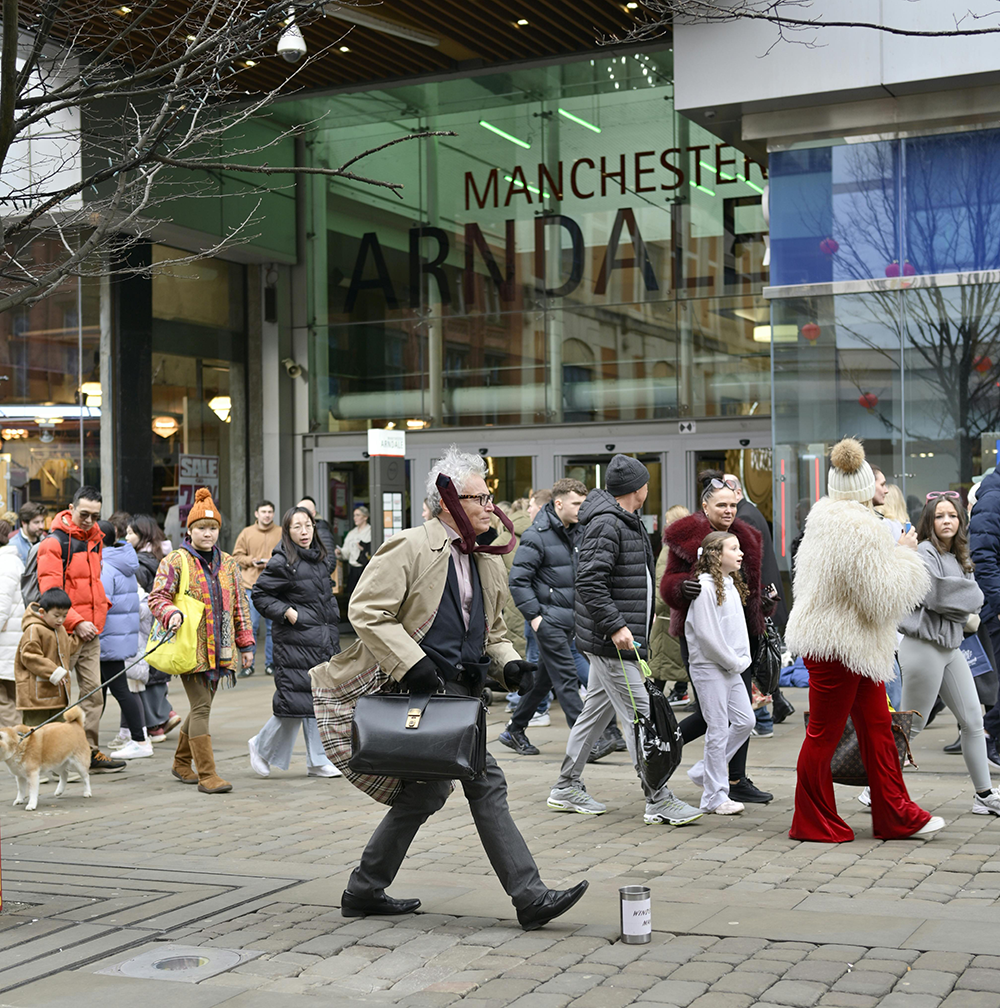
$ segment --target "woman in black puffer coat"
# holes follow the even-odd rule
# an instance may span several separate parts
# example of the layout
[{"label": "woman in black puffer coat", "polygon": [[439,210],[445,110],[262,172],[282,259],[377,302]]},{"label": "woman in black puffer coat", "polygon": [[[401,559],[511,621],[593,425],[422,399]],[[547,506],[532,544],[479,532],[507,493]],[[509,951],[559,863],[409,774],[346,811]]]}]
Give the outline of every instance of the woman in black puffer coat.
[{"label": "woman in black puffer coat", "polygon": [[252,590],[253,604],[265,619],[270,620],[274,639],[274,682],[273,715],[256,736],[248,741],[251,767],[259,776],[268,777],[272,765],[287,771],[298,729],[301,723],[307,750],[307,776],[334,777],[342,775],[327,758],[318,733],[313,706],[309,669],[339,653],[339,613],[332,589],[325,548],[316,534],[315,519],[304,507],[294,507],[286,512],[282,521],[282,538]]}]

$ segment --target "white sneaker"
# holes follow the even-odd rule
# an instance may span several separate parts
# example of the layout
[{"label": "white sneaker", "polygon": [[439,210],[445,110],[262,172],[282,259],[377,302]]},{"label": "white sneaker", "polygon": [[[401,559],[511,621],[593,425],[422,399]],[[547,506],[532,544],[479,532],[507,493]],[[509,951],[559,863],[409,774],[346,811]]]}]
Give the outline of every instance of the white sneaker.
[{"label": "white sneaker", "polygon": [[108,743],[108,748],[111,750],[116,750],[121,748],[131,741],[131,735],[129,730],[124,728]]},{"label": "white sneaker", "polygon": [[142,742],[137,742],[131,739],[116,751],[116,756],[120,759],[135,759],[149,757],[153,755],[152,743],[147,740]]},{"label": "white sneaker", "polygon": [[313,777],[330,778],[343,777],[342,773],[337,767],[332,764],[328,764],[323,766],[307,766],[307,777]]},{"label": "white sneaker", "polygon": [[265,778],[270,776],[270,765],[260,755],[256,745],[256,735],[248,741],[248,748],[250,761],[252,770],[259,776]]},{"label": "white sneaker", "polygon": [[944,818],[937,816],[932,816],[930,820],[922,827],[910,835],[912,837],[921,837],[930,835],[942,829],[946,824]]},{"label": "white sneaker", "polygon": [[717,807],[708,811],[714,814],[721,815],[735,815],[741,813],[745,810],[744,804],[730,799],[726,799]]},{"label": "white sneaker", "polygon": [[866,786],[857,797],[857,800],[864,806],[870,809],[871,805],[871,798],[870,787]]},{"label": "white sneaker", "polygon": [[551,725],[551,720],[550,716],[548,712],[541,714],[535,714],[529,722],[527,727],[533,728],[540,727],[547,727]]},{"label": "white sneaker", "polygon": [[1000,789],[992,788],[987,796],[982,797],[977,793],[974,798],[974,802],[971,811],[975,814],[1000,816]]}]

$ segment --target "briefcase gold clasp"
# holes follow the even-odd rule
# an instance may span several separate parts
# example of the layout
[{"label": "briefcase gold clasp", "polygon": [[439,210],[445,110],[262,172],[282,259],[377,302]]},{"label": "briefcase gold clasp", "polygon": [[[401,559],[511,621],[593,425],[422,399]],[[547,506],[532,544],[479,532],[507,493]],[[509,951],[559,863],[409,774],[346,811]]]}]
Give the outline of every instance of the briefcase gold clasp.
[{"label": "briefcase gold clasp", "polygon": [[418,729],[423,709],[415,707],[410,709],[408,712],[405,724],[405,728],[410,729]]}]

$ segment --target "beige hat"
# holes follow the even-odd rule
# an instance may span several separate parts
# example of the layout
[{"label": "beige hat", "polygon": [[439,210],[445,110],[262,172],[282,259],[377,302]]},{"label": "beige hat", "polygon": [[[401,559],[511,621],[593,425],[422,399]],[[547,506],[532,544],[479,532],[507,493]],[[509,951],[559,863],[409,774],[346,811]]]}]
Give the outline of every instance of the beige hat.
[{"label": "beige hat", "polygon": [[844,438],[834,446],[830,454],[831,467],[828,476],[828,494],[831,499],[852,499],[864,503],[872,500],[875,490],[875,476],[866,458],[862,444],[854,438]]}]

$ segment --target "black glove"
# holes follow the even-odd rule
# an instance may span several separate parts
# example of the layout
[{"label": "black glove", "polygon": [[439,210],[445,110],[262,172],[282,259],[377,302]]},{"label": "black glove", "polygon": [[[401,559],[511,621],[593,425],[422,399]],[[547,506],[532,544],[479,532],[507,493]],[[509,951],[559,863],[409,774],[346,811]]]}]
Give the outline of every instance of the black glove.
[{"label": "black glove", "polygon": [[436,665],[430,658],[425,656],[406,672],[400,681],[400,686],[412,694],[429,694],[434,693],[443,688],[444,684],[438,673]]},{"label": "black glove", "polygon": [[515,691],[521,696],[530,690],[533,680],[532,673],[538,668],[536,663],[520,660],[516,660],[507,663],[504,667],[503,672],[504,681],[509,690]]},{"label": "black glove", "polygon": [[682,582],[681,587],[681,593],[684,598],[690,601],[696,599],[701,593],[702,587],[699,581],[694,579],[689,579]]}]

